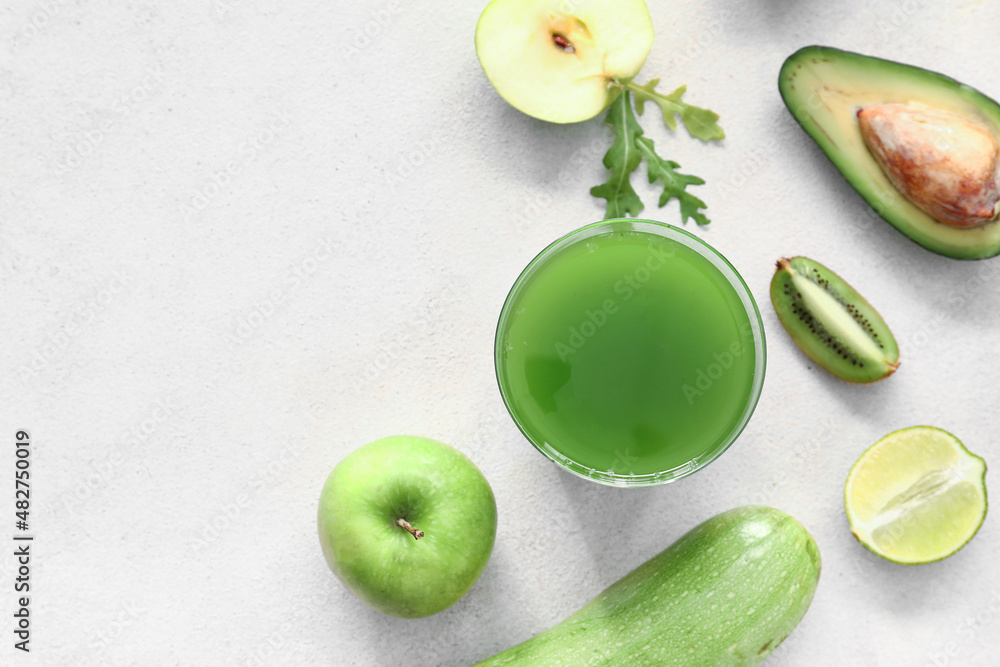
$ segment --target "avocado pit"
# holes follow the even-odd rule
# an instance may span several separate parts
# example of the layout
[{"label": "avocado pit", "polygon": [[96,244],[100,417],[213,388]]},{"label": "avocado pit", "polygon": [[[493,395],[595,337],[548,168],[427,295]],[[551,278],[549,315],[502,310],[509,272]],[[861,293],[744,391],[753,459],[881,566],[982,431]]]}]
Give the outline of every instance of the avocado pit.
[{"label": "avocado pit", "polygon": [[993,133],[959,114],[914,103],[870,106],[859,110],[857,116],[862,136],[868,149],[894,187],[914,204],[938,222],[956,228],[973,228],[992,222],[1000,213],[1000,145]]}]

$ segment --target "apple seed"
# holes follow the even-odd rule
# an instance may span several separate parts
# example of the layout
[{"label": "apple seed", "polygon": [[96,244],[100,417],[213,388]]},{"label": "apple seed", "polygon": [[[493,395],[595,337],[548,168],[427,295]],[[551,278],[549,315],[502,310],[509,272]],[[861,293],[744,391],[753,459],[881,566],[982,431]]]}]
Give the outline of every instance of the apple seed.
[{"label": "apple seed", "polygon": [[552,40],[555,45],[563,51],[567,53],[575,53],[575,46],[563,35],[559,33],[552,33]]}]

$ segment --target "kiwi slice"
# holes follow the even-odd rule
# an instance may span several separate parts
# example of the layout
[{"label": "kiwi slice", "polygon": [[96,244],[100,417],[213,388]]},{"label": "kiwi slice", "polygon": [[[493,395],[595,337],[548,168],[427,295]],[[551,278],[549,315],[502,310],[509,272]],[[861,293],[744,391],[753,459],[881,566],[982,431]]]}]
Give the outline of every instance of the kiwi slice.
[{"label": "kiwi slice", "polygon": [[771,300],[779,319],[794,341],[810,358],[829,372],[846,381],[857,383],[871,383],[890,376],[899,366],[899,352],[895,338],[878,312],[854,289],[834,272],[821,264],[805,257],[780,258],[770,289]]}]

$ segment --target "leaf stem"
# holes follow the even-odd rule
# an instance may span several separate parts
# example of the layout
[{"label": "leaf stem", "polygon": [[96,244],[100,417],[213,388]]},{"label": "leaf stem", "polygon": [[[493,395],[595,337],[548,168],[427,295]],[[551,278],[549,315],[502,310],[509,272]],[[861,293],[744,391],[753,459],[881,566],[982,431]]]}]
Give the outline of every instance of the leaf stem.
[{"label": "leaf stem", "polygon": [[[645,87],[636,85],[632,80],[624,82],[618,81],[618,85],[622,86],[626,90],[630,91],[637,95],[637,104],[639,107],[639,114],[642,115],[641,104],[647,99],[651,99],[661,106],[666,114],[668,107],[676,113],[683,113],[688,104],[682,102],[678,104],[679,96],[678,91],[682,94],[687,86],[683,86],[669,96],[665,96],[653,90],[659,79],[656,79]],[[670,98],[674,95],[678,95],[678,101]]]}]

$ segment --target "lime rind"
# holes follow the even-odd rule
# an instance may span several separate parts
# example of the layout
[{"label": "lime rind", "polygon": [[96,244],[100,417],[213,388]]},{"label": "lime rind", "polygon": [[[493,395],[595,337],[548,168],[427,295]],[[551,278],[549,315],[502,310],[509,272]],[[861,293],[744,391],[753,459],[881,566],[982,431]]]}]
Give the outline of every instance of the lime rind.
[{"label": "lime rind", "polygon": [[982,458],[972,453],[951,433],[935,427],[916,426],[890,433],[866,450],[853,465],[845,485],[845,508],[852,532],[865,547],[881,557],[896,563],[912,565],[939,561],[957,552],[975,536],[985,519],[988,504],[985,481],[986,463]]}]

